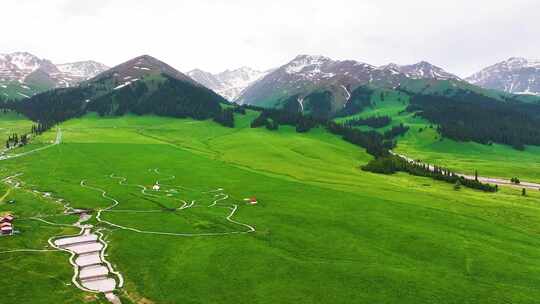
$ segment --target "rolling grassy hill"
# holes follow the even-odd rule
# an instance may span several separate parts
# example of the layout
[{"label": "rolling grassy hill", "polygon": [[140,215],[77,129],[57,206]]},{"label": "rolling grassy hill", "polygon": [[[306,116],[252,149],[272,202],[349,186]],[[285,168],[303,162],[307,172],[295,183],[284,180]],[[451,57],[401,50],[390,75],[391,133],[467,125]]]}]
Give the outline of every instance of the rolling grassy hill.
[{"label": "rolling grassy hill", "polygon": [[[402,174],[386,176],[363,172],[357,168],[371,159],[364,151],[318,128],[301,135],[285,125],[277,131],[248,128],[256,113],[249,111],[246,116],[236,115],[236,128],[224,128],[213,122],[148,116],[99,117],[92,114],[62,123],[63,143],[20,159],[3,161],[3,176],[21,172],[23,185],[12,195],[19,195],[15,205],[0,204],[0,211],[10,210],[20,215],[21,234],[2,242],[2,249],[44,248],[46,238],[63,232],[50,225],[27,219],[38,214],[58,215],[59,206],[50,202],[37,204],[38,197],[27,197],[35,189],[66,200],[75,207],[99,209],[111,205],[100,193],[80,186],[83,179],[90,185],[101,188],[120,201],[118,208],[128,211],[162,210],[144,215],[132,213],[102,213],[106,220],[138,229],[175,233],[231,232],[239,228],[222,221],[228,212],[207,208],[214,198],[206,191],[221,188],[231,197],[219,206],[239,205],[234,219],[256,227],[254,233],[213,236],[182,237],[143,234],[93,222],[104,229],[109,244],[108,257],[125,277],[127,283],[120,293],[126,304],[144,299],[157,303],[352,303],[533,303],[540,297],[540,243],[538,239],[540,214],[540,192],[522,198],[519,191],[505,188],[497,193],[486,193],[465,189],[454,191],[452,185]],[[65,284],[71,280],[66,253],[4,253],[0,265],[18,275],[0,278],[1,285],[15,291],[7,294],[7,301],[42,299],[43,303],[58,302],[75,303],[82,297],[95,302],[102,301]],[[136,184],[152,186],[159,178],[163,184],[183,186],[177,195],[150,198],[142,194]],[[392,98],[384,98],[373,110],[381,113],[399,113],[404,104]],[[177,204],[174,198],[197,201],[199,207],[174,212],[165,210]],[[425,126],[425,122],[409,114],[395,115],[395,120]],[[399,142],[413,144],[417,134],[412,130]],[[58,223],[75,222],[73,218],[54,216],[47,219]],[[259,205],[247,206],[242,199],[256,195]],[[56,137],[52,130],[39,137],[44,143]],[[24,288],[30,273],[37,288]],[[127,177],[127,186],[110,175]],[[434,151],[417,143],[417,151]],[[54,256],[44,265],[44,255]]]}]

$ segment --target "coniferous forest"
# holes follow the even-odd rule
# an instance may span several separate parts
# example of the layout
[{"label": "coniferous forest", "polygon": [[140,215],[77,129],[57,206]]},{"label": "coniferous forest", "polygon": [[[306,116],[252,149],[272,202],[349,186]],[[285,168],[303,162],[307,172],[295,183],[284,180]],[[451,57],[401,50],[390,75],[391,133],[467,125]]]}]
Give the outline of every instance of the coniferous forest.
[{"label": "coniferous forest", "polygon": [[401,157],[396,155],[385,155],[387,156],[377,158],[371,161],[367,164],[361,167],[362,170],[382,174],[392,174],[398,172],[405,172],[416,176],[429,177],[438,180],[450,183],[462,185],[469,188],[490,192],[495,192],[498,190],[498,186],[480,182],[478,179],[468,179],[462,176],[457,175],[448,169],[437,167],[430,168],[429,165],[417,162],[408,161]]},{"label": "coniferous forest", "polygon": [[81,116],[88,112],[96,112],[102,116],[116,116],[131,113],[139,115],[150,114],[183,118],[205,119],[212,118],[217,122],[227,126],[234,126],[234,121],[230,112],[223,110],[221,104],[227,103],[225,99],[208,89],[179,80],[163,74],[163,81],[151,84],[158,87],[152,88],[144,81],[140,81],[116,90],[101,91],[102,83],[96,83],[92,85],[71,88],[51,90],[34,96],[24,101],[2,101],[2,107],[15,110],[23,114],[32,120],[48,126],[73,118]]},{"label": "coniferous forest", "polygon": [[374,128],[381,128],[386,126],[390,124],[392,119],[388,116],[373,116],[375,117],[359,118],[354,118],[346,121],[344,125],[353,126],[368,126]]},{"label": "coniferous forest", "polygon": [[412,95],[411,103],[407,110],[414,113],[438,125],[438,131],[444,136],[459,141],[475,141],[483,144],[498,143],[509,145],[522,151],[525,145],[540,145],[540,104],[518,102],[513,100],[501,101],[469,91],[463,91],[453,96],[427,95]]}]

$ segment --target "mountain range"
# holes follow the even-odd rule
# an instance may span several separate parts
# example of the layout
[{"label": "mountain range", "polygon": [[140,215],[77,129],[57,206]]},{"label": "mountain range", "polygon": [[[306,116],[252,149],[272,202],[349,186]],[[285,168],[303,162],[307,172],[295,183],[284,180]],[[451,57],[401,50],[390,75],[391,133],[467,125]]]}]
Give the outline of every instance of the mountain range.
[{"label": "mountain range", "polygon": [[235,101],[242,104],[248,104],[266,107],[275,107],[291,96],[297,96],[300,103],[305,97],[314,92],[327,91],[332,97],[332,113],[344,107],[351,94],[352,90],[361,85],[370,85],[390,88],[394,88],[411,79],[460,80],[460,78],[445,71],[441,68],[426,62],[409,65],[390,64],[382,66],[376,66],[366,63],[350,60],[339,61],[322,56],[300,55],[286,64],[274,70],[245,89]]},{"label": "mountain range", "polygon": [[[394,63],[378,66],[353,60],[335,60],[322,56],[300,55],[289,62],[279,67],[266,71],[261,71],[246,67],[225,71],[215,74],[196,69],[182,74],[185,80],[196,82],[212,90],[232,102],[268,107],[279,106],[285,99],[295,96],[299,101],[314,92],[325,91],[331,93],[333,113],[344,107],[354,88],[366,85],[389,88],[410,87],[412,80],[437,81],[449,81],[454,86],[466,87],[469,83],[481,88],[517,94],[540,95],[540,61],[514,57],[491,66],[463,79],[437,66],[425,61],[407,65],[399,65]],[[90,79],[108,70],[107,66],[93,60],[61,64],[56,64],[26,52],[0,54],[0,96],[17,99],[29,97],[37,93],[53,88],[71,87]],[[132,80],[136,78],[136,73],[131,73]],[[417,89],[418,81],[411,85]],[[169,72],[175,69],[167,65]],[[419,82],[426,87],[431,84]]]},{"label": "mountain range", "polygon": [[66,87],[70,87],[95,76],[100,73],[108,69],[108,67],[100,63],[93,61],[84,61],[71,63],[55,64],[49,60],[40,58],[27,52],[17,52],[8,54],[0,54],[0,95],[10,98],[23,98],[31,96],[39,92],[53,88]]}]

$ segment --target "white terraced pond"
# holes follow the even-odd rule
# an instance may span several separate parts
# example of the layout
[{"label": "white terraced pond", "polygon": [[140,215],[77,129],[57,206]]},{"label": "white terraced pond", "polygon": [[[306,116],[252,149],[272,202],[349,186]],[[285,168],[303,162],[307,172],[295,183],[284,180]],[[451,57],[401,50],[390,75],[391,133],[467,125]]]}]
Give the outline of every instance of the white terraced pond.
[{"label": "white terraced pond", "polygon": [[73,265],[74,269],[73,283],[80,289],[91,292],[103,292],[110,302],[116,304],[121,303],[119,298],[114,293],[115,290],[123,286],[123,280],[120,274],[113,270],[112,266],[105,258],[105,252],[107,245],[103,240],[99,232],[92,233],[92,225],[80,225],[91,217],[83,213],[80,220],[75,225],[81,228],[81,233],[75,236],[60,237],[49,243],[56,248],[71,253],[70,263]]}]

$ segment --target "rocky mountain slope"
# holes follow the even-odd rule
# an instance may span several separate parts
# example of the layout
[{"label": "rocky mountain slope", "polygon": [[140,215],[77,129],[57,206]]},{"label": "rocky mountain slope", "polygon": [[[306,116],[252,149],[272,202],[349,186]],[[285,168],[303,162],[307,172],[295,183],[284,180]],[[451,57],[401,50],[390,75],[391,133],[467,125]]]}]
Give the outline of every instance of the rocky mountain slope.
[{"label": "rocky mountain slope", "polygon": [[403,74],[409,78],[414,79],[426,79],[445,80],[449,80],[454,79],[458,80],[460,79],[457,75],[452,74],[437,66],[431,64],[425,61],[420,62],[415,64],[408,65],[404,65],[390,64],[385,67],[393,69],[396,71]]},{"label": "rocky mountain slope", "polygon": [[60,64],[54,64],[49,60],[40,58],[27,52],[17,52],[8,54],[0,54],[0,95],[10,98],[25,98],[33,95],[39,92],[52,88],[73,86],[98,74],[108,69],[108,67],[94,61],[84,61],[72,63]]},{"label": "rocky mountain slope", "polygon": [[485,88],[498,90],[511,93],[540,95],[540,60],[530,60],[523,58],[512,57],[505,61],[503,61],[488,67],[470,76],[466,80],[471,83]]},{"label": "rocky mountain slope", "polygon": [[299,55],[288,63],[274,70],[245,89],[237,100],[238,103],[270,107],[280,106],[281,101],[297,95],[298,101],[303,109],[302,99],[315,91],[325,91],[330,92],[331,104],[331,112],[336,112],[343,108],[350,97],[353,90],[360,85],[371,85],[391,88],[399,86],[404,82],[411,79],[450,80],[460,80],[457,76],[449,73],[438,67],[425,62],[403,66],[391,64],[378,67],[370,64],[351,60],[338,61],[322,56]]},{"label": "rocky mountain slope", "polygon": [[233,70],[227,70],[218,74],[214,74],[197,69],[191,71],[186,74],[198,82],[211,89],[225,98],[230,101],[235,101],[246,88],[254,82],[258,80],[269,72],[258,71],[248,67],[243,67]]},{"label": "rocky mountain slope", "polygon": [[89,79],[109,69],[110,68],[101,63],[89,60],[91,61],[82,61],[70,63],[58,64],[56,66],[62,75],[63,74],[66,81],[66,87],[76,84]]}]

